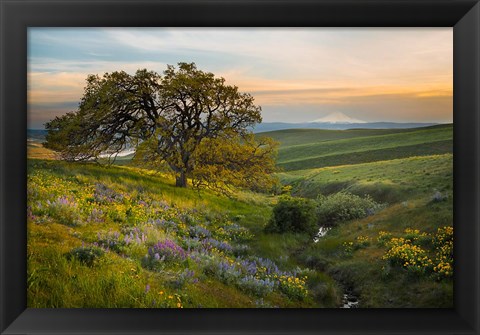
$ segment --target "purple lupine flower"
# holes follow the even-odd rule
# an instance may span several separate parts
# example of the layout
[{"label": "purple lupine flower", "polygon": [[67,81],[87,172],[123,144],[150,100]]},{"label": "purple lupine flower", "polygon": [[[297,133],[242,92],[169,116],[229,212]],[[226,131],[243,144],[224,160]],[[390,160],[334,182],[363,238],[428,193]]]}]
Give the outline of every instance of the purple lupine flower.
[{"label": "purple lupine flower", "polygon": [[156,253],[163,257],[167,260],[185,260],[187,256],[185,250],[178,245],[172,240],[166,239],[167,240],[157,242],[153,247],[149,249],[149,255],[154,258]]},{"label": "purple lupine flower", "polygon": [[70,203],[69,199],[67,197],[63,196],[57,199],[57,203],[63,205],[69,205]]},{"label": "purple lupine flower", "polygon": [[211,233],[207,228],[197,225],[193,226],[192,225],[189,229],[189,233],[192,238],[196,237],[201,238],[206,238],[211,236]]},{"label": "purple lupine flower", "polygon": [[203,243],[206,249],[209,250],[213,247],[217,248],[219,250],[226,252],[230,252],[234,249],[233,248],[231,245],[224,241],[219,241],[213,238],[208,238],[204,240]]},{"label": "purple lupine flower", "polygon": [[94,199],[98,202],[110,202],[119,201],[123,200],[124,196],[121,194],[117,193],[103,184],[99,183],[98,182],[95,186],[94,195]]}]

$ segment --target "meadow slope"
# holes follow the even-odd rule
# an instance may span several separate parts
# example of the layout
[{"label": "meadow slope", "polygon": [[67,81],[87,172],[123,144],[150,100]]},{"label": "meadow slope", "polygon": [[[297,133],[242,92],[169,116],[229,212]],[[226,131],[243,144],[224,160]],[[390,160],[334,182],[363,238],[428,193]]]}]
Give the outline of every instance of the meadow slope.
[{"label": "meadow slope", "polygon": [[372,130],[368,129],[360,130],[297,130],[277,131],[266,134],[281,143],[278,155],[277,163],[280,168],[286,171],[300,170],[323,167],[379,161],[416,156],[422,156],[447,153],[451,153],[453,145],[453,127],[452,124],[422,128],[395,130]]},{"label": "meadow slope", "polygon": [[[452,125],[444,125],[418,129],[329,131],[325,130],[288,130],[261,134],[273,137],[281,143],[277,164],[285,170],[278,173],[283,193],[315,199],[321,194],[326,196],[346,191],[363,197],[367,195],[382,205],[382,209],[364,218],[341,222],[315,243],[312,237],[298,233],[275,234],[264,231],[280,195],[239,191],[229,197],[209,192],[175,188],[170,177],[147,170],[125,166],[102,167],[94,164],[67,163],[51,160],[55,156],[37,145],[29,147],[28,176],[28,307],[342,307],[347,294],[358,302],[360,307],[453,307],[452,271],[445,259],[451,236],[453,217],[453,184]],[[392,250],[413,254],[411,259],[399,263]]]},{"label": "meadow slope", "polygon": [[[320,195],[329,195],[345,191],[361,196],[368,195],[376,201],[385,204],[385,209],[364,219],[345,222],[329,231],[318,243],[312,244],[303,250],[300,257],[309,266],[328,273],[361,299],[361,307],[386,307],[453,306],[453,285],[451,280],[440,280],[412,274],[412,264],[407,262],[399,265],[392,261],[385,263],[389,251],[396,248],[390,241],[404,240],[421,253],[435,248],[428,237],[452,228],[453,220],[453,125],[441,125],[417,129],[372,131],[367,130],[328,131],[304,130],[271,132],[271,136],[281,143],[278,160],[278,166],[284,170],[278,175],[283,185],[287,185],[293,195],[315,199]],[[424,264],[415,269],[426,274],[428,266]],[[405,254],[413,252],[402,244]],[[427,258],[437,257],[431,254]],[[450,267],[449,277],[453,273]]]}]

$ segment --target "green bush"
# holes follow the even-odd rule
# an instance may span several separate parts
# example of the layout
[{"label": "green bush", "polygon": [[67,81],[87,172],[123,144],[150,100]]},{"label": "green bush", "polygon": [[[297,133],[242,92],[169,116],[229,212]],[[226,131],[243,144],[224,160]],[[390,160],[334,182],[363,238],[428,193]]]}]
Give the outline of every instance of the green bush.
[{"label": "green bush", "polygon": [[326,196],[321,195],[317,199],[318,204],[317,209],[317,216],[319,225],[327,227],[334,226],[340,222],[350,220],[363,218],[374,214],[384,206],[377,203],[368,195],[363,198],[359,196],[343,191],[332,195]]},{"label": "green bush", "polygon": [[276,232],[278,233],[293,232],[307,233],[313,236],[317,232],[318,228],[316,220],[315,202],[309,199],[286,196],[280,198],[279,202],[274,206],[272,216],[266,228],[266,232]]},{"label": "green bush", "polygon": [[66,255],[68,260],[74,258],[81,262],[81,263],[86,265],[88,266],[92,266],[97,259],[104,255],[104,251],[100,248],[95,246],[89,246],[85,247],[81,247],[75,248]]}]

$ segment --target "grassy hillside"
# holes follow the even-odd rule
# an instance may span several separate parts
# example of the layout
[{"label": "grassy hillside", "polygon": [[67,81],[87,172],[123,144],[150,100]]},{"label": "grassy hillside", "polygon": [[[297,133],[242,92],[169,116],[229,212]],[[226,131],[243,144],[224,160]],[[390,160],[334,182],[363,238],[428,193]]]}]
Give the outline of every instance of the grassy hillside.
[{"label": "grassy hillside", "polygon": [[55,159],[55,153],[52,151],[48,149],[44,148],[41,142],[32,141],[28,141],[27,144],[27,154],[29,158],[44,159]]},{"label": "grassy hillside", "polygon": [[[174,188],[172,180],[148,171],[123,167],[104,168],[93,164],[70,164],[56,161],[30,160],[28,172],[28,303],[29,307],[178,307],[292,307],[335,306],[339,304],[340,291],[333,280],[326,276],[320,280],[314,276],[309,278],[309,269],[299,268],[299,263],[289,260],[285,253],[265,255],[262,245],[263,227],[269,219],[272,197],[251,193],[240,192],[233,198],[187,189]],[[332,287],[330,298],[318,302],[309,292],[312,281]],[[294,236],[290,239],[302,245],[307,236]]]},{"label": "grassy hillside", "polygon": [[[367,195],[383,206],[363,218],[343,220],[315,243],[312,237],[301,233],[268,233],[264,231],[279,196],[240,191],[229,197],[206,191],[176,188],[171,177],[150,171],[126,166],[102,167],[98,165],[55,161],[53,153],[34,143],[29,143],[29,158],[28,165],[28,307],[341,307],[346,293],[359,302],[361,307],[453,307],[453,286],[451,265],[453,208],[453,186],[452,125],[419,129],[330,131],[318,130],[292,130],[269,133],[280,142],[279,165],[290,168],[278,175],[283,186],[290,186],[291,195],[314,199],[346,191],[361,196]],[[343,204],[337,203],[340,212]]]},{"label": "grassy hillside", "polygon": [[271,132],[271,136],[281,143],[278,155],[278,166],[285,171],[370,162],[409,157],[448,153],[452,152],[453,142],[453,129],[452,125],[437,126],[417,129],[401,130],[356,130],[334,131],[321,130],[317,131],[307,131],[303,130]]},{"label": "grassy hillside", "polygon": [[[368,195],[378,202],[385,204],[385,209],[364,219],[347,221],[331,229],[318,243],[310,244],[300,252],[300,257],[305,265],[327,274],[335,279],[354,296],[359,297],[361,307],[426,307],[434,305],[445,307],[453,305],[452,271],[450,265],[442,263],[445,256],[440,250],[446,250],[450,258],[452,250],[451,229],[453,221],[453,125],[443,125],[418,129],[402,130],[310,131],[298,130],[273,132],[269,134],[281,142],[278,164],[285,171],[278,174],[283,185],[290,185],[292,195],[316,199],[320,195],[331,195],[345,191],[361,196]],[[437,246],[438,236],[450,236],[442,247]],[[448,278],[440,279],[434,275],[439,271]],[[430,261],[438,262],[437,266],[428,265]],[[416,260],[407,259],[413,255]]]},{"label": "grassy hillside", "polygon": [[[453,201],[451,197],[435,200],[431,197],[408,201],[388,207],[379,213],[360,220],[349,221],[332,229],[317,244],[311,244],[303,251],[300,257],[306,265],[318,271],[325,272],[343,285],[346,291],[359,299],[361,308],[376,307],[453,307],[453,294],[452,267],[444,262],[445,257],[451,257],[453,246],[452,241]],[[437,241],[442,239],[444,244],[440,247]]]},{"label": "grassy hillside", "polygon": [[265,136],[273,138],[280,143],[282,147],[287,147],[295,145],[300,145],[304,144],[315,143],[332,140],[346,139],[353,138],[380,135],[409,132],[417,130],[419,128],[415,128],[411,129],[360,129],[338,130],[314,129],[292,129],[272,131],[259,133],[258,136]]},{"label": "grassy hillside", "polygon": [[296,195],[314,198],[319,194],[325,195],[345,190],[359,195],[368,194],[379,201],[391,203],[431,195],[436,191],[452,193],[453,189],[453,157],[451,153],[442,155],[420,156],[367,163],[302,170],[280,173],[279,177],[282,183],[292,185],[292,192]]}]

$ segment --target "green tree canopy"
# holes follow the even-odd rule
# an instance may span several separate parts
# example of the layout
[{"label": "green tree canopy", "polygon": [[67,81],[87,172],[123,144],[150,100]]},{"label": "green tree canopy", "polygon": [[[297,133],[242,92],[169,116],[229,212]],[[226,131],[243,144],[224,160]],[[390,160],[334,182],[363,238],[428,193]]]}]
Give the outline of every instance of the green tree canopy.
[{"label": "green tree canopy", "polygon": [[219,78],[210,73],[199,70],[194,63],[179,63],[178,67],[168,66],[162,76],[152,71],[139,70],[133,75],[122,72],[107,73],[102,76],[90,75],[77,111],[68,113],[46,123],[47,135],[45,146],[58,152],[61,158],[70,161],[96,160],[105,155],[115,158],[120,152],[128,148],[136,148],[135,161],[154,166],[167,165],[176,176],[176,186],[187,187],[187,178],[191,178],[194,186],[222,188],[228,186],[264,188],[272,185],[273,181],[271,174],[275,169],[276,142],[268,138],[258,139],[248,129],[261,121],[261,107],[254,104],[254,99],[249,93],[241,93],[236,86],[227,85],[224,78]]}]

